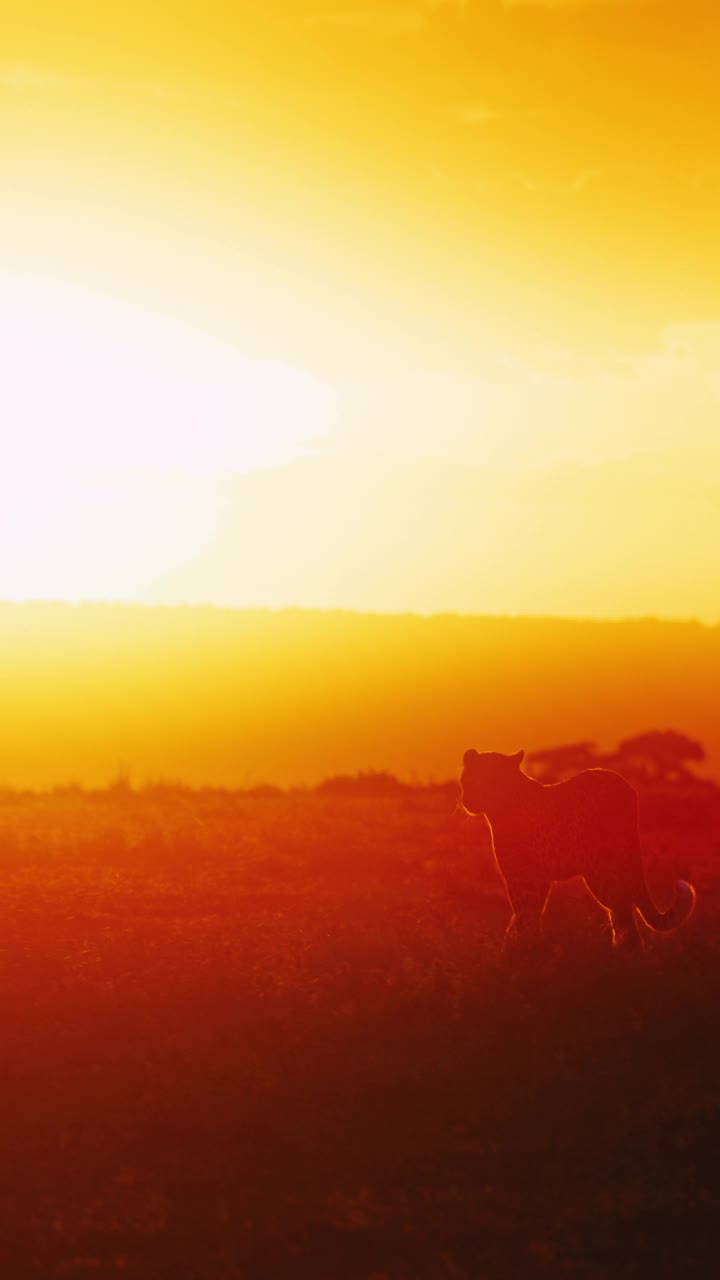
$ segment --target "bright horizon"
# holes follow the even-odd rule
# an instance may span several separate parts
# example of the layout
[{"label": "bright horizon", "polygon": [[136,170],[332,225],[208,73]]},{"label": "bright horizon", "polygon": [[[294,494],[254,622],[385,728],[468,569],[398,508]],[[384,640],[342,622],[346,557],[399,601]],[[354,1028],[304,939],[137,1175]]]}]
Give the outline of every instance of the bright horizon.
[{"label": "bright horizon", "polygon": [[543,616],[720,618],[720,299],[715,288],[720,200],[713,125],[720,98],[709,51],[720,24],[714,5],[697,1],[679,11],[665,0],[549,4],[426,0],[329,5],[185,3],[180,22],[159,5],[128,2],[121,14],[70,4],[35,3],[31,19],[8,13],[0,67],[0,172],[13,195],[0,212],[0,329],[7,445],[0,483],[0,531],[12,552],[0,567],[0,600],[50,599]]}]

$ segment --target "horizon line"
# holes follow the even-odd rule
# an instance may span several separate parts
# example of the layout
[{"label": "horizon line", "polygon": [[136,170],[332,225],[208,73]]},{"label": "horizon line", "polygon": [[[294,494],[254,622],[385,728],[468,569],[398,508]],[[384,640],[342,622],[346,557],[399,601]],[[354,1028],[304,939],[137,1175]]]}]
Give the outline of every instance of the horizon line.
[{"label": "horizon line", "polygon": [[247,614],[278,615],[291,613],[324,616],[347,616],[361,618],[432,620],[535,622],[560,622],[590,624],[651,624],[695,626],[714,631],[720,627],[720,616],[714,621],[694,616],[651,614],[580,614],[449,610],[385,609],[364,609],[359,607],[314,605],[290,603],[281,605],[251,604],[236,605],[209,601],[178,601],[174,602],[131,600],[80,599],[74,600],[57,597],[33,597],[18,599],[0,597],[0,609],[31,609],[48,608],[74,610],[112,609],[142,612],[210,612],[234,615]]}]

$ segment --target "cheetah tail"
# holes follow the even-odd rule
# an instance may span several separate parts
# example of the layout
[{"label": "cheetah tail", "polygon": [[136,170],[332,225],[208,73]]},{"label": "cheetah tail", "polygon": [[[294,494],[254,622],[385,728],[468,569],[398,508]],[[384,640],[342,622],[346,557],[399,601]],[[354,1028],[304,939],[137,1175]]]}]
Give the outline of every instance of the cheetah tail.
[{"label": "cheetah tail", "polygon": [[694,887],[683,879],[675,882],[675,900],[667,912],[661,913],[655,906],[646,887],[635,905],[646,924],[655,931],[667,932],[677,929],[691,914],[695,906],[697,896]]}]

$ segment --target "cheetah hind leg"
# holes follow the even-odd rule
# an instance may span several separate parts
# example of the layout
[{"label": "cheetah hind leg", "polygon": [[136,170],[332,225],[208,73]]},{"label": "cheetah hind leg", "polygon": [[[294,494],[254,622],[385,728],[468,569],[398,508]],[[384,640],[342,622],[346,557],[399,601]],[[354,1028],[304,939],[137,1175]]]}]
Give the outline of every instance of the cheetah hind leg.
[{"label": "cheetah hind leg", "polygon": [[594,874],[585,876],[585,882],[593,897],[607,911],[611,927],[613,947],[627,951],[635,951],[644,949],[644,942],[637,925],[632,894],[627,885],[620,876],[602,873],[597,868]]}]

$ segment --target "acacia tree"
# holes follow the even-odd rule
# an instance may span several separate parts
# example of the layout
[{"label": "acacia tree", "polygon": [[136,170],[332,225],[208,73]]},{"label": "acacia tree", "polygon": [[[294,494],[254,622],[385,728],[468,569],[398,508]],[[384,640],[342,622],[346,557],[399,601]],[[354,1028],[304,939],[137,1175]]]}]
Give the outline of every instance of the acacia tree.
[{"label": "acacia tree", "polygon": [[528,765],[536,777],[545,784],[561,781],[589,767],[596,767],[600,761],[596,751],[596,743],[589,741],[562,745],[533,752],[527,758]]},{"label": "acacia tree", "polygon": [[695,780],[695,776],[688,767],[689,762],[701,762],[707,757],[702,744],[674,730],[654,730],[639,734],[624,740],[620,743],[617,754],[617,764],[620,769],[638,774],[646,780],[663,783]]},{"label": "acacia tree", "polygon": [[635,783],[655,783],[664,784],[696,782],[697,778],[689,766],[704,760],[707,756],[702,744],[675,730],[650,730],[623,740],[615,752],[600,753],[593,741],[583,741],[535,751],[527,757],[528,766],[533,775],[546,784],[560,782],[587,768],[604,767],[616,770]]}]

